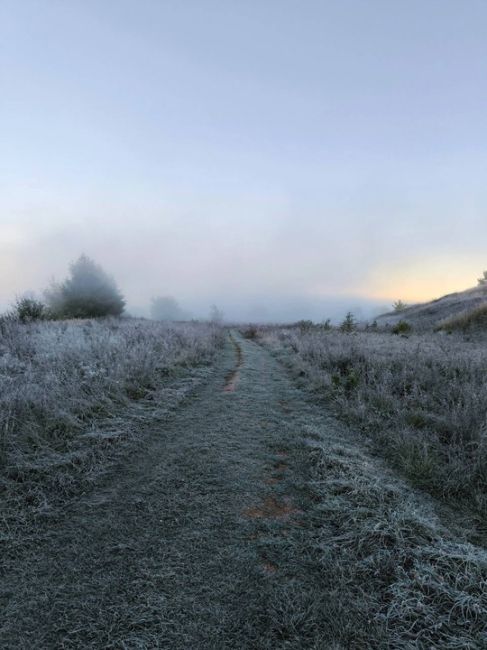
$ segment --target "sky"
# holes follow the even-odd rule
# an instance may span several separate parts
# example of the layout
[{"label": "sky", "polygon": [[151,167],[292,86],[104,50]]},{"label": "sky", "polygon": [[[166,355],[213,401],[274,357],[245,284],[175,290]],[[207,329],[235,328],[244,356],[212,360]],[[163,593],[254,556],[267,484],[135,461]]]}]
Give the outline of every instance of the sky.
[{"label": "sky", "polygon": [[396,300],[423,301],[472,286],[487,265],[487,0],[0,0],[0,308],[25,291],[41,291],[53,279],[65,278],[70,262],[85,252],[114,276],[134,313],[144,313],[153,295],[171,295],[198,317],[214,302],[231,318],[263,320],[337,317],[348,308],[367,316]]}]

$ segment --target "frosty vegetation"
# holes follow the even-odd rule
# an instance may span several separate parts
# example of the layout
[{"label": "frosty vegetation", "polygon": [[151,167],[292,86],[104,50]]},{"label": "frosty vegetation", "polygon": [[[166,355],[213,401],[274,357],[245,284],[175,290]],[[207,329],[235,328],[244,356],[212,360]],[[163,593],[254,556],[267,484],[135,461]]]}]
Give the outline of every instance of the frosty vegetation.
[{"label": "frosty vegetation", "polygon": [[471,341],[458,337],[431,333],[404,337],[374,331],[346,333],[317,327],[265,328],[259,330],[258,337],[284,359],[304,381],[332,406],[341,418],[359,427],[379,443],[382,452],[416,484],[436,495],[451,500],[462,500],[480,513],[484,520],[487,514],[487,350],[483,341]]},{"label": "frosty vegetation", "polygon": [[164,382],[173,384],[177,377],[193,367],[209,365],[222,341],[221,329],[214,325],[193,323],[172,325],[143,320],[117,319],[42,322],[25,324],[6,318],[0,321],[0,421],[2,462],[9,476],[17,476],[36,467],[49,470],[53,463],[82,462],[83,453],[75,460],[71,455],[80,448],[82,434],[104,418],[117,417],[130,402],[151,399],[151,395]]}]

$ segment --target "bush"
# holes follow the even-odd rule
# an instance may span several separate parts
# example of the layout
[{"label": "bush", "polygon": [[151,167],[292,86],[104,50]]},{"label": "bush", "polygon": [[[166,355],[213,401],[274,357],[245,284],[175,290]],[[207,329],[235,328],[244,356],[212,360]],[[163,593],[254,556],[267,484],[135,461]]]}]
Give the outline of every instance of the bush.
[{"label": "bush", "polygon": [[25,297],[17,299],[17,300],[14,306],[14,313],[18,320],[23,323],[27,323],[44,320],[48,317],[48,312],[45,305],[40,301],[33,298]]},{"label": "bush", "polygon": [[296,326],[303,332],[309,331],[313,329],[313,322],[310,320],[301,320],[296,323]]},{"label": "bush", "polygon": [[249,325],[249,326],[241,331],[241,332],[245,339],[253,340],[257,339],[258,335],[258,330],[257,326],[253,325]]},{"label": "bush", "polygon": [[412,330],[412,326],[407,322],[402,320],[395,324],[392,328],[392,333],[396,335],[404,335],[409,334]]},{"label": "bush", "polygon": [[125,301],[112,278],[106,274],[102,268],[83,254],[78,260],[71,265],[69,278],[59,285],[54,285],[45,293],[51,311],[57,318],[89,318],[111,316],[118,316],[124,311]]}]

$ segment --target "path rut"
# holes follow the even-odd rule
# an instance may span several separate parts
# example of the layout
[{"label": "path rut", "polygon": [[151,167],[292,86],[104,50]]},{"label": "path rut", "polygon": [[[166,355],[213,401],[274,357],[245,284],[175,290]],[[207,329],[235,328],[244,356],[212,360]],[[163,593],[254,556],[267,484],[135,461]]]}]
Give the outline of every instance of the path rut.
[{"label": "path rut", "polygon": [[162,427],[150,434],[146,450],[123,463],[107,485],[71,504],[66,511],[38,524],[34,547],[21,558],[22,576],[7,576],[11,592],[9,621],[2,632],[2,648],[240,648],[279,647],[280,639],[266,640],[266,608],[272,598],[271,579],[284,581],[289,569],[275,557],[272,562],[262,550],[260,541],[264,535],[281,537],[281,530],[299,526],[295,520],[304,511],[299,485],[301,480],[287,457],[283,457],[282,447],[295,447],[298,433],[282,404],[298,406],[301,398],[284,371],[261,347],[234,334],[211,380]]},{"label": "path rut", "polygon": [[[140,431],[146,447],[118,464],[102,487],[69,503],[64,510],[38,520],[18,551],[18,560],[3,579],[0,647],[6,650],[111,648],[125,650],[167,649],[176,650],[235,650],[391,648],[384,627],[373,622],[360,596],[368,586],[354,583],[355,564],[337,565],[335,554],[326,551],[338,542],[352,546],[346,532],[362,517],[372,518],[373,513],[360,503],[344,529],[340,528],[344,500],[360,500],[360,489],[373,495],[379,509],[395,490],[396,478],[366,452],[358,441],[294,384],[286,370],[263,348],[233,332],[210,378],[164,423],[155,418]],[[416,497],[401,485],[400,489],[415,509]],[[372,533],[387,550],[387,537],[374,529]],[[430,508],[423,517],[434,517]]]}]

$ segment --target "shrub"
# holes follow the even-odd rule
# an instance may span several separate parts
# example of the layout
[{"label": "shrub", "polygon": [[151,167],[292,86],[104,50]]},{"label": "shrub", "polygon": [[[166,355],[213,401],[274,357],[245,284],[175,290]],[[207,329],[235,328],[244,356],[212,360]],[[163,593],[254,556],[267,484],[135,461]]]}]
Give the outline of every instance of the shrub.
[{"label": "shrub", "polygon": [[40,301],[33,298],[24,297],[17,300],[14,306],[14,313],[18,320],[23,323],[28,323],[43,320],[49,316],[45,305]]},{"label": "shrub", "polygon": [[301,320],[296,323],[296,326],[303,332],[309,331],[314,328],[313,327],[313,322],[310,320]]},{"label": "shrub", "polygon": [[412,326],[407,322],[403,320],[400,320],[399,322],[392,327],[392,333],[396,335],[404,335],[409,334],[412,330]]},{"label": "shrub", "polygon": [[258,332],[258,328],[254,325],[249,325],[247,328],[243,329],[241,333],[246,339],[253,340],[257,339]]},{"label": "shrub", "polygon": [[70,276],[61,285],[54,285],[45,293],[49,306],[53,314],[59,318],[88,318],[120,315],[124,311],[125,301],[114,281],[102,268],[83,254],[78,260],[71,265]]}]

